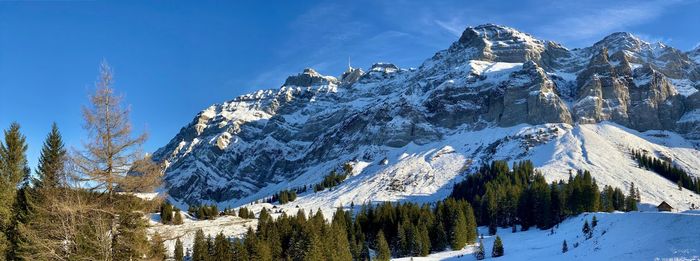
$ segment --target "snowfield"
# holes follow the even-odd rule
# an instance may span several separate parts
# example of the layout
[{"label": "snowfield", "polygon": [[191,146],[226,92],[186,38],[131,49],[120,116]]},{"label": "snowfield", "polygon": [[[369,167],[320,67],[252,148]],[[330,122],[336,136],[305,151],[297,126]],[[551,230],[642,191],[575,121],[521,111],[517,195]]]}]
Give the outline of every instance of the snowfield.
[{"label": "snowfield", "polygon": [[[644,260],[699,260],[700,253],[700,212],[667,213],[661,212],[631,212],[629,213],[587,213],[566,220],[552,230],[529,229],[529,231],[512,233],[510,228],[506,229],[499,229],[497,234],[501,237],[504,245],[505,255],[497,258],[490,258],[491,250],[495,236],[487,236],[487,227],[481,227],[479,232],[485,235],[483,240],[485,247],[486,260]],[[473,255],[476,246],[470,246],[458,251],[448,251],[432,254],[427,257],[400,258],[395,260],[476,260]],[[593,215],[599,220],[598,224],[593,230],[593,237],[586,240],[581,231],[585,219],[590,223]],[[570,250],[566,253],[562,253],[562,244],[565,239]],[[573,246],[578,243],[578,247]]]},{"label": "snowfield", "polygon": [[[658,258],[679,257],[687,260],[700,255],[700,212],[657,213],[654,207],[664,200],[682,212],[700,204],[700,196],[684,189],[680,191],[676,184],[652,172],[638,167],[629,154],[632,149],[645,150],[659,158],[669,159],[696,177],[700,176],[700,153],[696,144],[672,132],[662,131],[637,132],[612,123],[582,125],[552,124],[534,126],[523,125],[507,128],[489,128],[478,131],[457,132],[440,142],[417,145],[412,143],[402,148],[384,148],[388,152],[374,161],[353,161],[353,174],[336,187],[315,193],[312,189],[299,195],[297,199],[284,205],[254,202],[284,189],[314,184],[319,181],[317,172],[326,173],[330,170],[322,166],[339,166],[346,161],[324,164],[319,164],[318,168],[284,185],[272,185],[227,207],[245,206],[257,215],[263,207],[271,210],[273,218],[285,213],[293,216],[302,208],[305,212],[321,210],[329,220],[336,208],[342,206],[347,209],[353,204],[357,207],[362,204],[389,201],[434,202],[448,196],[454,183],[459,181],[482,163],[479,159],[518,161],[530,159],[549,181],[567,179],[569,170],[586,169],[591,171],[599,186],[610,185],[627,191],[632,181],[641,191],[641,209],[646,212],[628,213],[595,213],[600,221],[592,240],[584,240],[580,232],[584,218],[590,219],[592,215],[582,215],[566,220],[549,236],[550,231],[531,230],[512,234],[508,228],[500,230],[506,249],[504,260],[528,260],[534,258],[552,260],[574,259],[589,260],[648,260]],[[183,212],[185,224],[177,226],[162,226],[156,213],[152,218],[150,232],[157,231],[168,241],[166,245],[171,252],[174,247],[174,239],[180,236],[186,249],[191,248],[195,232],[201,227],[207,235],[215,236],[219,231],[230,237],[241,237],[249,227],[257,227],[257,221],[228,216],[211,221],[196,221]],[[472,260],[473,247],[456,251],[446,251],[413,260]],[[562,240],[567,240],[570,249],[569,253],[561,254]],[[488,256],[493,239],[487,236],[485,242]],[[578,241],[579,247],[573,248]]]},{"label": "snowfield", "polygon": [[[676,184],[651,171],[639,168],[630,153],[632,149],[646,151],[658,158],[670,160],[693,176],[700,177],[700,154],[697,143],[687,140],[675,133],[666,131],[638,132],[613,123],[572,125],[564,124],[550,124],[533,126],[524,124],[507,128],[488,128],[477,131],[458,131],[440,141],[421,145],[411,143],[401,148],[367,148],[359,153],[369,153],[376,150],[385,152],[373,161],[349,160],[360,156],[350,157],[320,164],[299,177],[288,182],[269,186],[243,199],[219,204],[220,208],[241,206],[269,196],[281,190],[312,185],[320,181],[324,175],[348,162],[354,166],[353,175],[336,187],[315,193],[311,189],[298,197],[296,201],[277,206],[279,211],[294,214],[301,208],[307,210],[321,209],[328,217],[336,207],[388,201],[434,202],[448,196],[454,183],[458,182],[481,165],[492,160],[506,160],[511,163],[522,160],[531,160],[549,182],[568,179],[569,171],[590,170],[600,189],[605,185],[621,188],[626,193],[633,181],[641,193],[641,202],[653,205],[666,201],[676,209],[685,210],[700,206],[700,196],[685,189],[679,190]],[[272,205],[253,204],[253,209],[261,209],[264,205],[269,209]]]},{"label": "snowfield", "polygon": [[242,238],[245,234],[250,226],[255,230],[257,226],[257,219],[244,219],[232,216],[221,216],[214,220],[197,220],[190,216],[185,212],[180,212],[183,217],[183,224],[179,225],[163,225],[160,221],[160,214],[151,214],[149,222],[148,234],[159,233],[165,241],[165,246],[170,256],[174,252],[176,239],[179,238],[183,244],[183,248],[186,255],[192,248],[195,235],[198,230],[202,229],[205,235],[209,235],[213,238],[220,232],[226,236],[232,238]]},{"label": "snowfield", "polygon": [[[506,254],[496,260],[667,260],[697,260],[700,256],[700,211],[688,211],[677,213],[654,211],[620,213],[587,213],[567,219],[551,230],[541,230],[534,228],[527,231],[512,233],[510,228],[499,228],[498,235],[502,238]],[[173,251],[176,237],[181,237],[186,252],[192,247],[194,235],[199,228],[203,229],[206,235],[214,236],[221,231],[226,235],[233,238],[241,238],[249,227],[256,228],[257,220],[248,220],[227,216],[211,220],[195,221],[188,218],[182,226],[165,226],[158,223],[156,214],[149,232],[157,231],[164,237],[169,253]],[[449,250],[432,254],[426,257],[414,257],[398,258],[393,260],[474,260],[475,244],[460,250]],[[598,220],[591,239],[586,239],[581,231],[585,219],[590,223],[594,214]],[[491,259],[490,254],[495,237],[488,236],[487,227],[480,227],[479,232],[484,235],[484,242],[487,259]],[[569,252],[562,253],[562,242],[567,241]],[[641,209],[653,209],[647,205]]]}]

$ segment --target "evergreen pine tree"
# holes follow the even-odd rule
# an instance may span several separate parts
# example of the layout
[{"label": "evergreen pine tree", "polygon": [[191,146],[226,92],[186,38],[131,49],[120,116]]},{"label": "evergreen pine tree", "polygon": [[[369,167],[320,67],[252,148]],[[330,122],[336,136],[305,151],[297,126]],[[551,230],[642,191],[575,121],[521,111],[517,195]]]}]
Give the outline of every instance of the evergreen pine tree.
[{"label": "evergreen pine tree", "polygon": [[597,225],[598,223],[597,217],[594,215],[592,219],[591,226],[593,230]]},{"label": "evergreen pine tree", "polygon": [[[497,232],[497,226],[495,222],[490,222],[488,226],[488,231],[489,235],[495,235]],[[523,226],[522,230],[526,230],[525,226]]]},{"label": "evergreen pine tree", "polygon": [[445,231],[444,226],[441,220],[438,220],[438,221],[434,223],[432,229],[429,231],[431,240],[431,247],[433,251],[444,251],[448,244],[448,240],[447,235]]},{"label": "evergreen pine tree", "polygon": [[19,124],[13,121],[8,130],[4,130],[4,142],[0,142],[0,258],[4,258],[9,254],[8,251],[11,244],[8,240],[7,230],[12,226],[12,207],[15,202],[18,185],[24,180],[28,179],[30,170],[27,164],[26,154],[27,148],[26,140],[25,136],[21,134]]},{"label": "evergreen pine tree", "polygon": [[46,187],[51,188],[55,188],[59,186],[59,176],[61,171],[63,171],[66,153],[61,135],[55,122],[53,123],[52,128],[45,141],[41,150],[37,170],[36,169],[37,178],[35,182],[36,187],[41,188]]},{"label": "evergreen pine tree", "polygon": [[184,254],[183,245],[180,239],[181,238],[177,238],[175,244],[174,255],[173,253],[174,259],[176,261],[184,261]]},{"label": "evergreen pine tree", "polygon": [[128,209],[119,213],[117,220],[116,233],[112,238],[112,254],[116,260],[132,260],[140,258],[147,255],[150,249],[150,245],[147,238],[146,231],[147,223],[142,217],[141,213],[132,211]]},{"label": "evergreen pine tree", "polygon": [[200,229],[196,232],[193,244],[192,253],[192,261],[208,261],[209,259],[209,252],[205,236],[202,229]]},{"label": "evergreen pine tree", "polygon": [[430,253],[431,247],[431,243],[429,235],[428,230],[424,224],[418,227],[418,239],[420,243],[419,245],[419,249],[418,254],[421,256],[426,256]]},{"label": "evergreen pine tree", "polygon": [[9,260],[28,260],[32,253],[32,251],[36,251],[30,238],[26,236],[29,223],[34,219],[35,203],[34,195],[35,190],[31,188],[25,183],[18,191],[14,203],[12,207],[13,215],[10,222],[10,227],[8,227],[6,232],[10,243],[10,248],[7,254]]},{"label": "evergreen pine tree", "polygon": [[485,259],[485,251],[483,243],[483,240],[480,240],[479,243],[478,247],[474,254],[476,259],[477,260],[481,260]]},{"label": "evergreen pine tree", "polygon": [[589,239],[591,236],[592,235],[592,231],[587,220],[585,220],[584,227],[583,225],[582,231],[586,239]]},{"label": "evergreen pine tree", "polygon": [[230,261],[232,258],[232,252],[230,244],[228,240],[223,234],[221,231],[216,237],[215,239],[214,246],[214,255],[212,260],[215,261]]},{"label": "evergreen pine tree", "polygon": [[377,235],[377,240],[376,245],[377,251],[376,260],[381,261],[387,261],[391,259],[391,253],[389,247],[389,246],[384,235],[383,231],[380,230]]},{"label": "evergreen pine tree", "polygon": [[474,214],[473,209],[470,204],[465,201],[466,207],[466,213],[465,215],[467,223],[467,238],[466,236],[467,243],[475,243],[478,235],[476,218]]},{"label": "evergreen pine tree", "polygon": [[499,257],[504,255],[504,249],[503,244],[500,237],[498,236],[496,236],[492,250],[492,257]]},{"label": "evergreen pine tree", "polygon": [[625,198],[625,211],[636,211],[638,210],[637,203],[637,198],[638,198],[636,194],[637,192],[635,188],[634,183],[632,183],[630,189],[629,195]]},{"label": "evergreen pine tree", "polygon": [[243,240],[235,240],[233,244],[233,259],[231,260],[238,261],[248,261],[249,259],[248,252],[243,242]]},{"label": "evergreen pine tree", "polygon": [[175,208],[173,215],[173,219],[172,224],[176,225],[180,225],[183,224],[182,213],[181,215],[180,210],[181,209]]},{"label": "evergreen pine tree", "polygon": [[453,230],[452,228],[453,233],[451,242],[451,246],[453,250],[458,250],[463,248],[467,242],[468,231],[467,226],[467,222],[463,212],[457,210],[457,214]]},{"label": "evergreen pine tree", "polygon": [[568,246],[566,240],[564,240],[562,246],[562,253],[564,253],[568,252]]},{"label": "evergreen pine tree", "polygon": [[163,239],[158,232],[155,232],[153,236],[151,238],[151,248],[150,252],[151,260],[157,261],[155,260],[157,260],[161,261],[166,259],[167,255],[166,254],[166,250]]},{"label": "evergreen pine tree", "polygon": [[333,217],[330,231],[331,235],[330,235],[332,246],[330,260],[347,261],[352,261],[352,255],[350,251],[350,246],[348,241],[347,230],[346,225],[345,214],[342,210],[342,208],[338,208]]},{"label": "evergreen pine tree", "polygon": [[[319,261],[326,260],[326,254],[324,250],[323,243],[319,235],[320,231],[307,231],[308,240],[306,249],[302,250],[298,255],[303,256],[303,260],[308,261]],[[314,230],[309,227],[308,229]]]}]

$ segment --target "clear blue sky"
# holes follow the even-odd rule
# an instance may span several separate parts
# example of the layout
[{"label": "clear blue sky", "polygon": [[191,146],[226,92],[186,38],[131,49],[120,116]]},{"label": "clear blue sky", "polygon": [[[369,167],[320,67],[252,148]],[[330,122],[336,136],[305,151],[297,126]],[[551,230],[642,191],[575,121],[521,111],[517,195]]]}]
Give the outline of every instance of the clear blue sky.
[{"label": "clear blue sky", "polygon": [[136,1],[58,1],[0,2],[0,128],[5,129],[13,121],[18,121],[28,139],[30,165],[34,169],[41,144],[53,121],[57,122],[69,147],[80,147],[84,135],[80,110],[96,80],[99,62],[105,58],[115,70],[116,90],[125,96],[132,109],[132,122],[138,131],[148,130],[150,138],[144,149],[150,152],[165,144],[202,109],[257,89],[278,88],[287,75],[298,73],[305,67],[313,67],[323,74],[338,75],[344,70],[349,55],[354,66],[366,68],[377,61],[392,62],[402,67],[417,67],[425,59],[455,41],[466,26],[487,23],[504,24],[529,33],[541,39],[554,40],[570,48],[587,46],[615,31],[629,31],[648,41],[662,41],[683,50],[693,49],[700,41],[700,1],[606,1],[478,1],[440,1],[436,4],[425,1],[349,1],[327,2],[301,1],[240,2],[226,1],[160,1],[156,2]]}]

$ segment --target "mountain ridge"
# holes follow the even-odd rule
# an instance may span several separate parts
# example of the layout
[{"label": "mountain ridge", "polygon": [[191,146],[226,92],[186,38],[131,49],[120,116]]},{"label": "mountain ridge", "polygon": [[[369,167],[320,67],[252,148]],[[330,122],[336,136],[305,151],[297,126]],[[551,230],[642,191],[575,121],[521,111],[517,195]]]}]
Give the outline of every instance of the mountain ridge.
[{"label": "mountain ridge", "polygon": [[[307,180],[320,179],[324,173],[341,166],[344,162],[377,164],[394,151],[409,146],[437,143],[460,132],[464,133],[529,124],[536,127],[545,124],[597,124],[611,122],[638,131],[661,130],[677,132],[690,142],[700,137],[700,97],[697,93],[700,65],[691,58],[692,51],[686,53],[662,44],[649,44],[628,33],[614,33],[590,47],[570,50],[553,41],[542,41],[509,27],[488,24],[467,28],[459,39],[447,49],[438,52],[418,68],[403,69],[389,63],[376,63],[367,72],[351,67],[339,77],[325,76],[311,69],[289,77],[279,89],[260,90],[208,108],[202,111],[165,146],[154,153],[154,158],[166,164],[166,189],[174,201],[184,204],[211,202],[227,205],[245,204],[242,199],[252,200],[253,195],[264,196],[265,188],[283,187],[293,181],[311,175]],[[479,152],[468,159],[476,165],[489,159],[488,153]],[[449,170],[462,173],[468,166]],[[514,154],[509,160],[519,159]],[[700,175],[695,169],[690,174]],[[699,157],[696,150],[692,157]]]}]

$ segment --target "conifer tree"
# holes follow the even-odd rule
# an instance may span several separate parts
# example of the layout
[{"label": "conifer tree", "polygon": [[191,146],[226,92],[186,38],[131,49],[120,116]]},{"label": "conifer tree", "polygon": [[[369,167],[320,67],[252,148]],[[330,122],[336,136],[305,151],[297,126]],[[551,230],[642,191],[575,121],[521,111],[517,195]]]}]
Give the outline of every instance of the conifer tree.
[{"label": "conifer tree", "polygon": [[430,233],[430,237],[432,240],[432,250],[437,251],[443,251],[447,247],[448,241],[447,235],[445,231],[444,226],[441,220],[437,220],[439,221],[434,223],[432,229],[428,232]]},{"label": "conifer tree", "polygon": [[200,229],[196,232],[193,244],[192,253],[192,261],[208,261],[209,256],[209,252],[207,243],[202,229]]},{"label": "conifer tree", "polygon": [[327,259],[326,254],[324,250],[323,243],[318,232],[309,230],[313,228],[307,228],[308,241],[307,244],[306,249],[302,250],[300,254],[304,260],[311,261],[319,261]]},{"label": "conifer tree", "polygon": [[235,240],[233,244],[233,259],[231,260],[238,261],[248,261],[249,259],[248,252],[242,240]]},{"label": "conifer tree", "polygon": [[496,236],[492,250],[492,257],[499,257],[504,255],[504,249],[503,244],[500,237],[498,236]]},{"label": "conifer tree", "polygon": [[380,230],[377,234],[377,238],[376,242],[377,252],[376,260],[383,261],[387,261],[391,259],[391,253],[389,247],[389,246],[384,235],[383,231]]},{"label": "conifer tree", "polygon": [[112,255],[114,256],[114,260],[131,260],[138,259],[148,254],[150,245],[148,241],[145,229],[147,225],[146,221],[142,218],[142,214],[138,212],[134,212],[130,210],[126,210],[119,213],[117,220],[116,233],[112,238]]},{"label": "conifer tree", "polygon": [[597,217],[594,215],[592,219],[591,226],[593,230],[597,225],[598,223]]},{"label": "conifer tree", "polygon": [[12,207],[13,215],[6,233],[10,242],[10,248],[7,254],[8,260],[28,260],[33,253],[32,252],[37,250],[34,245],[35,243],[27,236],[29,223],[34,219],[35,203],[35,190],[26,183],[19,188],[16,196],[15,201]]},{"label": "conifer tree", "polygon": [[166,250],[163,239],[158,232],[155,232],[151,238],[151,253],[150,255],[152,260],[157,260],[161,261],[166,259],[167,257]]},{"label": "conifer tree", "polygon": [[478,247],[474,254],[476,259],[477,260],[481,260],[485,259],[485,251],[483,243],[483,240],[480,240],[479,243]]},{"label": "conifer tree", "polygon": [[592,231],[587,220],[585,220],[585,222],[583,226],[582,231],[586,239],[589,239],[591,237]]},{"label": "conifer tree", "polygon": [[425,225],[425,224],[418,226],[418,239],[420,243],[419,246],[419,250],[418,254],[421,256],[426,256],[430,253],[431,247],[431,242],[428,231]]},{"label": "conifer tree", "polygon": [[453,233],[451,242],[451,246],[453,250],[458,250],[463,248],[467,242],[468,233],[467,224],[466,218],[463,212],[457,211],[456,219],[454,224],[454,228],[452,229]]},{"label": "conifer tree", "polygon": [[232,253],[233,255],[228,239],[224,236],[222,232],[221,232],[216,236],[214,244],[214,250],[213,261],[229,261],[233,258]]},{"label": "conifer tree", "polygon": [[10,246],[7,233],[12,225],[12,209],[17,193],[17,188],[20,182],[28,180],[30,170],[27,164],[26,153],[27,149],[26,138],[20,131],[20,125],[13,121],[8,130],[4,130],[4,142],[0,142],[0,258],[4,258]]},{"label": "conifer tree", "polygon": [[625,199],[625,211],[629,212],[630,211],[637,211],[638,209],[637,204],[637,200],[638,196],[636,195],[637,191],[635,188],[634,183],[631,183],[629,194]]},{"label": "conifer tree", "polygon": [[163,202],[163,204],[161,204],[160,211],[161,223],[164,224],[172,224],[173,214],[173,206],[167,202]]},{"label": "conifer tree", "polygon": [[180,209],[176,208],[173,215],[173,219],[172,224],[176,225],[180,225],[183,224],[182,214],[180,213]]},{"label": "conifer tree", "polygon": [[342,208],[338,208],[333,217],[331,225],[330,233],[331,233],[330,237],[332,245],[332,249],[330,249],[330,260],[348,261],[352,260],[352,255],[350,251],[350,246],[348,240],[345,216],[345,214]]},{"label": "conifer tree", "polygon": [[564,253],[568,252],[568,246],[566,240],[564,240],[562,246],[562,253]]},{"label": "conifer tree", "polygon": [[181,238],[177,238],[175,244],[174,255],[173,253],[174,259],[176,261],[184,261],[184,254],[183,245],[180,239]]},{"label": "conifer tree", "polygon": [[43,187],[55,188],[59,186],[59,180],[60,172],[63,171],[66,154],[62,137],[55,122],[53,123],[52,128],[45,141],[41,150],[37,170],[36,169],[37,178],[35,182],[36,187],[42,188]]}]

